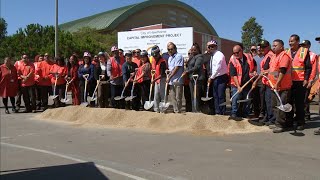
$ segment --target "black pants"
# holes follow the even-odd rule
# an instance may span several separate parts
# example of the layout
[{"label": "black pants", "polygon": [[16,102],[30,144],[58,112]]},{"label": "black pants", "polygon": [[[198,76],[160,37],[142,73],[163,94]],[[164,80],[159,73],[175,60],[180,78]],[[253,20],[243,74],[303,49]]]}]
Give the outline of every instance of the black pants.
[{"label": "black pants", "polygon": [[61,99],[64,99],[65,97],[65,92],[66,84],[61,84],[63,85],[57,85],[56,88],[56,95],[58,95],[58,97],[54,99],[54,106],[56,107],[60,107],[64,105],[61,103]]},{"label": "black pants", "polygon": [[123,85],[117,85],[111,84],[111,105],[113,108],[124,109],[125,107],[125,105],[123,101],[118,101],[114,100],[114,97],[119,96],[121,96],[121,93],[123,89]]},{"label": "black pants", "polygon": [[191,94],[189,84],[188,85],[184,85],[184,90],[185,106],[186,112],[192,112],[192,105]]},{"label": "black pants", "polygon": [[83,102],[89,102],[90,104],[91,107],[94,107],[95,106],[95,102],[94,101],[90,101],[90,103],[88,97],[88,96],[92,97],[95,86],[95,85],[92,81],[88,81],[87,85],[86,94],[84,94],[85,86],[85,81],[81,81],[79,82],[80,96],[80,100],[81,104]]},{"label": "black pants", "polygon": [[151,80],[147,80],[143,81],[144,82],[138,84],[138,93],[141,98],[141,103],[143,107],[145,103],[145,101],[149,101],[149,95]]},{"label": "black pants", "polygon": [[253,108],[255,117],[258,117],[260,114],[265,115],[266,109],[265,110],[266,104],[264,96],[265,97],[266,86],[264,85],[258,85],[252,92],[253,104]]},{"label": "black pants", "polygon": [[35,85],[36,99],[36,104],[37,108],[40,108],[41,106],[41,90],[40,86],[36,85]]},{"label": "black pants", "polygon": [[[305,119],[304,102],[306,93],[306,89],[307,88],[303,87],[303,81],[293,81],[292,87],[291,90],[291,98],[289,102],[289,103],[293,105],[294,107],[295,112],[291,110],[290,114],[290,118],[292,122],[293,118],[298,124],[298,126],[304,125],[305,123]],[[295,117],[294,118],[294,113],[295,113]]]},{"label": "black pants", "polygon": [[[273,112],[276,118],[275,124],[277,127],[288,128],[286,127],[291,127],[292,125],[293,124],[291,119],[289,118],[290,114],[291,113],[289,113],[282,111],[275,106],[280,106],[280,103],[275,93],[272,93],[272,104]],[[291,94],[290,90],[285,90],[287,91],[281,91],[280,90],[279,95],[281,99],[283,104],[285,104],[289,102]]]},{"label": "black pants", "polygon": [[18,80],[18,85],[19,83],[18,90],[16,98],[16,107],[19,109],[21,105],[21,100],[22,94],[21,87],[22,89],[21,84],[21,80]]},{"label": "black pants", "polygon": [[[123,104],[121,103],[125,103],[125,108],[127,109],[134,110],[138,111],[140,109],[141,105],[141,97],[139,93],[138,94],[139,88],[137,88],[137,84],[135,84],[135,87],[133,91],[133,96],[137,96],[131,101],[124,102],[126,101],[124,100],[120,101],[121,105]],[[125,97],[130,97],[131,95],[131,91],[133,83],[131,82],[130,82],[125,91],[124,94]]]},{"label": "black pants", "polygon": [[27,87],[22,87],[21,89],[23,97],[24,103],[25,103],[26,111],[31,112],[32,110],[36,110],[36,105],[35,90],[34,86],[25,86]]},{"label": "black pants", "polygon": [[98,106],[101,108],[105,108],[109,107],[109,100],[108,100],[109,98],[110,84],[105,81],[101,81],[98,87],[97,97],[98,101]]},{"label": "black pants", "polygon": [[6,110],[8,110],[8,99],[10,98],[11,106],[12,104],[12,109],[15,109],[15,97],[10,97],[8,98],[9,97],[4,98],[4,96],[2,100]]},{"label": "black pants", "polygon": [[310,90],[312,89],[306,89],[306,92],[304,100],[304,108],[305,116],[305,120],[308,121],[310,120],[310,107],[309,102],[310,104],[308,97],[310,94]]},{"label": "black pants", "polygon": [[41,102],[42,107],[47,108],[48,106],[48,102],[49,92],[52,91],[52,87],[50,86],[40,86]]}]

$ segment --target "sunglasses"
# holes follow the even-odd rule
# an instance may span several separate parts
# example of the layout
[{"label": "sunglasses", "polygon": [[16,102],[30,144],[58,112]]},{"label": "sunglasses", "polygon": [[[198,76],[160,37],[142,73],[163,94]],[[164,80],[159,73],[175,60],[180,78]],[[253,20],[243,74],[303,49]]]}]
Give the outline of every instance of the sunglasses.
[{"label": "sunglasses", "polygon": [[206,46],[210,49],[212,49],[216,46]]},{"label": "sunglasses", "polygon": [[251,49],[251,51],[256,51],[258,49]]},{"label": "sunglasses", "polygon": [[175,49],[168,49],[170,48],[166,49],[169,51],[173,51]]}]

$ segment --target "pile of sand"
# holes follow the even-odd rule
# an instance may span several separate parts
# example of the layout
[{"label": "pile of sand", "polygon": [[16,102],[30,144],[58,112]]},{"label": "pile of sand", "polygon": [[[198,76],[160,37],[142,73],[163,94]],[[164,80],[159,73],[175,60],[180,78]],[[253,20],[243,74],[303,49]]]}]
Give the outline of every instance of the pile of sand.
[{"label": "pile of sand", "polygon": [[249,123],[248,120],[238,121],[228,120],[228,116],[223,116],[215,115],[215,116],[198,113],[174,114],[175,113],[164,114],[142,111],[135,111],[107,108],[109,109],[89,108],[78,106],[70,106],[68,107],[53,109],[49,109],[36,117],[42,120],[61,121],[74,123],[80,126],[89,127],[100,127],[111,128],[130,129],[163,133],[175,133],[180,132],[185,133],[189,133],[197,135],[219,135],[230,134],[249,133],[267,131],[268,128],[264,127],[255,126]]}]

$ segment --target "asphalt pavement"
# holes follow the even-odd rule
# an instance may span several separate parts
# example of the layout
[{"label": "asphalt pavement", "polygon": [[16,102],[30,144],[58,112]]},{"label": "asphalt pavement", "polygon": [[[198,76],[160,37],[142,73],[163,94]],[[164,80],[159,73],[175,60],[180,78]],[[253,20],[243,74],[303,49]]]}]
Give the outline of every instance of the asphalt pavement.
[{"label": "asphalt pavement", "polygon": [[36,120],[33,113],[4,114],[4,109],[0,108],[1,132],[1,179],[22,179],[103,179],[181,179],[254,180],[274,179],[299,180],[320,180],[320,136],[312,135],[315,128],[320,126],[320,118],[314,115],[304,131],[294,134],[288,131],[277,135],[270,132],[220,136],[198,136],[183,134],[163,134],[101,128],[86,128],[71,124]]}]

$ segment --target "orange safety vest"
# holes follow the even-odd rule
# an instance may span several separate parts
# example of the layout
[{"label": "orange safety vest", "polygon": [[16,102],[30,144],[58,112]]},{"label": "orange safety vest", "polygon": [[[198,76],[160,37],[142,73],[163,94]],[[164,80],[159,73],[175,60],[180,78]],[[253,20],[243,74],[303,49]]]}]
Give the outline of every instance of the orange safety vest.
[{"label": "orange safety vest", "polygon": [[141,65],[141,60],[139,58],[133,57],[132,62],[136,63],[139,68]]},{"label": "orange safety vest", "polygon": [[124,58],[119,57],[120,59],[120,64],[118,64],[118,63],[115,59],[114,57],[110,57],[111,67],[111,74],[113,78],[116,77],[118,77],[122,75],[122,65],[123,65],[125,60],[124,59]]},{"label": "orange safety vest", "polygon": [[[273,55],[270,61],[270,66],[269,70],[268,77],[273,85],[275,85],[277,81],[279,76],[280,70],[279,64],[283,57],[289,55],[284,51],[283,51],[278,55]],[[291,66],[290,64],[280,84],[279,89],[282,90],[287,90],[291,88],[292,84],[292,79]]]},{"label": "orange safety vest", "polygon": [[[154,78],[156,78],[160,76],[161,76],[160,65],[162,62],[166,62],[166,60],[161,57],[159,61],[157,63],[153,56],[151,56],[152,60],[151,63],[152,61],[152,70],[155,70],[155,73]],[[161,78],[157,80],[156,83],[159,84],[161,79]],[[167,69],[167,66],[166,67]]]},{"label": "orange safety vest", "polygon": [[318,57],[317,54],[316,54],[313,52],[309,51],[310,57],[310,62],[312,66],[312,70],[309,78],[309,81],[313,81],[315,79],[317,70],[317,61]]},{"label": "orange safety vest", "polygon": [[[238,82],[241,86],[242,72],[242,68],[240,63],[238,59],[237,59],[232,55],[230,58],[228,66],[228,69],[230,69],[230,63],[232,63],[235,68],[237,72],[237,76]],[[254,67],[254,63],[253,58],[250,54],[244,53],[242,54],[245,56],[246,56],[248,64],[249,64],[249,76],[252,77],[251,73],[255,70]],[[230,80],[230,84],[234,86],[236,86],[236,85],[233,78],[231,76]]]},{"label": "orange safety vest", "polygon": [[[136,75],[136,77],[138,77],[143,73],[143,69],[144,69],[147,63],[144,64],[138,68]],[[141,83],[145,80],[144,77],[145,75],[136,82]]]},{"label": "orange safety vest", "polygon": [[288,48],[287,53],[289,56],[293,60],[292,63],[292,81],[304,81],[305,67],[304,62],[306,57],[308,53],[308,49],[306,48],[300,47],[297,52],[295,56],[296,57],[291,57],[291,49],[289,49]]},{"label": "orange safety vest", "polygon": [[[267,59],[270,58],[269,64],[270,64],[272,56],[274,56],[274,54],[270,49],[269,51],[264,57],[260,64],[261,69],[262,73],[264,71],[263,68],[265,64]],[[264,77],[262,77],[262,83],[265,85],[269,86],[269,81]]]}]

